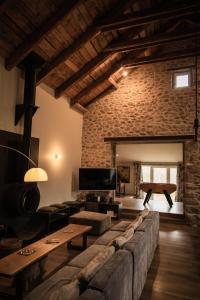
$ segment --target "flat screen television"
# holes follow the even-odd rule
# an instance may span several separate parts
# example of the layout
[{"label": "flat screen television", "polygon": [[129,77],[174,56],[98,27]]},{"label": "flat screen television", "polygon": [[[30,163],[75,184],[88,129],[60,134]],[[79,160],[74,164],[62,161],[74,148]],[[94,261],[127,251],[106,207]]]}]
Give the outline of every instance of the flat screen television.
[{"label": "flat screen television", "polygon": [[117,177],[115,168],[80,168],[79,171],[79,190],[88,190],[93,191],[98,190],[115,190],[116,188],[117,183],[116,179]]}]

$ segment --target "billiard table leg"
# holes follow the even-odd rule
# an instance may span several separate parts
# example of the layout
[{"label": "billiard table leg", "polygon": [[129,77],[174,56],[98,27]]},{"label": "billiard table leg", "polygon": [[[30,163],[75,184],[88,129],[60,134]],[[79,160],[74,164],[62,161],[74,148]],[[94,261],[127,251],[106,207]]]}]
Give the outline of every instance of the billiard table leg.
[{"label": "billiard table leg", "polygon": [[144,201],[143,204],[145,207],[146,203],[148,203],[152,194],[152,189],[149,189],[146,196]]},{"label": "billiard table leg", "polygon": [[165,190],[163,192],[168,202],[170,207],[172,207],[173,206],[173,202],[169,193]]}]

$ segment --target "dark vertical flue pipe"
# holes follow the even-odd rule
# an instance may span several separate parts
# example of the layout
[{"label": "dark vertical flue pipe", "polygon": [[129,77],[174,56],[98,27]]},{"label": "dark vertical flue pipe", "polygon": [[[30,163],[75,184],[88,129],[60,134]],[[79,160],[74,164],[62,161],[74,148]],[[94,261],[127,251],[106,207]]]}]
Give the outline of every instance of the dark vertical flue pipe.
[{"label": "dark vertical flue pipe", "polygon": [[[31,133],[32,129],[32,121],[34,110],[35,104],[36,84],[36,66],[33,61],[31,61],[26,64],[25,73],[24,97],[24,106],[25,110],[24,115],[24,122],[23,143],[23,153],[28,156],[30,156]],[[29,167],[29,164],[28,160],[24,160],[23,169],[23,174],[26,172]]]}]

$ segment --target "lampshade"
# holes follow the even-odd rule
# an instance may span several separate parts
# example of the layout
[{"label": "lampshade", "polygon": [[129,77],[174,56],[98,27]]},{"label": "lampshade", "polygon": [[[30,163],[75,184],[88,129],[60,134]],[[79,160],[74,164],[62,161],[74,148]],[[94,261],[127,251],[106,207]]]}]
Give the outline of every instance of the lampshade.
[{"label": "lampshade", "polygon": [[24,182],[37,182],[48,181],[48,176],[46,172],[46,171],[41,168],[32,168],[30,169],[25,173],[24,178]]}]

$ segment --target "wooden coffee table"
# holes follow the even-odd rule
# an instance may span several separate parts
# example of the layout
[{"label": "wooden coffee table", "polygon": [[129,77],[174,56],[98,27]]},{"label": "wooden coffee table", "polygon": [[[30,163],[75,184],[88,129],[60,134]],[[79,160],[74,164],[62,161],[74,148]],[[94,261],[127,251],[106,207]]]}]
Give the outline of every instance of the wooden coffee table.
[{"label": "wooden coffee table", "polygon": [[[85,249],[87,245],[87,233],[93,228],[90,226],[81,225],[75,224],[71,224],[67,226],[40,240],[22,249],[23,250],[30,250],[34,252],[27,256],[20,254],[19,250],[7,256],[0,260],[0,276],[10,278],[15,277],[16,295],[15,299],[22,299],[22,295],[23,293],[21,283],[21,276],[24,270],[31,265],[40,260],[54,250],[62,245],[66,243],[70,243],[72,239],[79,236],[83,236],[83,249]],[[48,241],[55,241],[51,243]]]}]

